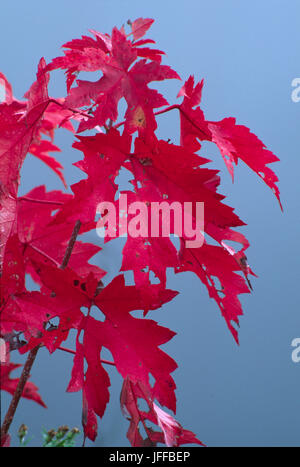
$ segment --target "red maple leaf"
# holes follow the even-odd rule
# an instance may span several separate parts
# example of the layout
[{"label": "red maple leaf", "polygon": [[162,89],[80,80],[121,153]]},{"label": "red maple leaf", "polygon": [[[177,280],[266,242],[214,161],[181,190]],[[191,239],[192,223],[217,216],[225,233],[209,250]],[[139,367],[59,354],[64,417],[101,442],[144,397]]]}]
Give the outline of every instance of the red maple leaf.
[{"label": "red maple leaf", "polygon": [[[5,362],[1,362],[0,383],[0,389],[9,393],[13,395],[17,387],[20,378],[11,378],[11,373],[16,369],[23,366],[20,364],[15,364],[9,361],[10,357],[9,356],[9,352],[7,352],[7,359]],[[21,397],[34,401],[45,408],[47,407],[38,392],[37,386],[31,382],[27,381],[26,383]]]},{"label": "red maple leaf", "polygon": [[[66,187],[66,184],[62,172],[62,165],[49,155],[49,151],[59,151],[58,147],[53,144],[53,130],[60,125],[72,131],[73,128],[69,121],[73,113],[63,108],[61,99],[56,102],[49,98],[48,91],[49,74],[45,72],[45,60],[41,59],[38,66],[37,78],[25,95],[26,101],[19,101],[13,97],[11,86],[2,73],[0,77],[5,82],[6,96],[5,101],[0,104],[0,225],[1,232],[0,257],[2,259],[6,241],[13,232],[16,215],[16,200],[19,184],[19,174],[25,158],[28,152],[36,156],[48,165],[60,178]],[[51,141],[41,139],[43,134],[50,136]]]},{"label": "red maple leaf", "polygon": [[194,87],[194,77],[191,75],[179,92],[178,97],[183,96],[184,98],[180,107],[183,111],[181,114],[181,143],[184,145],[189,144],[196,139],[201,141],[206,140],[214,142],[219,148],[227,168],[233,179],[234,178],[233,165],[238,163],[238,158],[244,162],[271,188],[279,202],[281,209],[279,190],[277,186],[278,178],[268,165],[279,160],[271,151],[266,149],[265,145],[246,127],[241,125],[236,125],[234,118],[226,118],[218,122],[207,121],[199,106],[201,99],[203,84],[203,80]]},{"label": "red maple leaf", "polygon": [[[82,346],[77,340],[77,349],[71,381],[68,390],[72,391],[82,389],[84,402],[83,409],[83,420],[94,419],[91,411],[102,417],[109,398],[108,391],[104,397],[103,388],[109,386],[109,377],[99,361],[99,357],[102,347],[109,349],[113,356],[115,366],[124,378],[129,375],[148,384],[150,373],[156,380],[152,390],[153,396],[157,398],[159,402],[175,411],[175,385],[170,373],[176,369],[176,363],[157,347],[173,338],[174,333],[167,329],[157,325],[155,321],[135,318],[130,315],[130,311],[141,309],[145,307],[142,293],[134,286],[125,286],[123,276],[118,276],[99,293],[97,280],[90,275],[87,280],[83,280],[70,269],[63,270],[34,261],[34,267],[42,282],[48,290],[49,312],[49,317],[59,316],[60,320],[59,325],[54,329],[41,331],[38,337],[32,337],[28,345],[21,348],[22,353],[39,345],[46,345],[50,352],[55,351],[67,337],[70,329],[77,329],[79,335],[83,330],[84,338]],[[162,290],[159,295],[161,300],[157,301],[157,294],[152,294],[155,298],[152,304],[146,304],[153,309],[172,299],[178,293],[168,290]],[[83,314],[80,308],[85,307],[89,309],[93,305],[97,306],[106,317],[104,322]],[[83,358],[87,360],[88,366],[87,374],[83,375]],[[84,424],[89,426],[85,430],[86,435],[90,436],[90,425],[87,420]],[[96,394],[102,395],[100,401]]]},{"label": "red maple leaf", "polygon": [[[152,110],[168,104],[166,99],[155,90],[148,87],[149,82],[175,78],[180,78],[170,67],[158,63],[157,56],[162,56],[160,51],[152,52],[152,61],[147,63],[146,59],[138,61],[133,65],[139,54],[149,59],[151,52],[139,49],[128,40],[123,32],[114,27],[111,37],[106,36],[104,42],[102,34],[99,38],[99,33],[91,31],[96,37],[96,41],[85,37],[66,43],[65,57],[57,57],[48,65],[47,70],[53,70],[58,68],[67,69],[68,86],[70,82],[70,76],[81,71],[102,71],[103,75],[97,82],[77,80],[78,87],[69,89],[69,94],[66,100],[66,105],[72,107],[80,107],[90,105],[92,101],[96,107],[93,118],[89,118],[79,126],[80,131],[104,125],[108,120],[115,121],[118,116],[118,103],[123,96],[127,102],[126,123],[125,128],[130,134],[137,130],[143,133],[153,133],[157,126]],[[146,20],[133,23],[133,35],[141,37],[151,24]]]},{"label": "red maple leaf", "polygon": [[130,22],[132,30],[132,34],[135,41],[136,41],[145,35],[145,34],[151,26],[153,24],[154,20],[149,18],[139,18],[132,22],[133,23]]},{"label": "red maple leaf", "polygon": [[[200,245],[196,248],[184,248],[185,254],[177,252],[170,239],[166,237],[151,237],[150,233],[141,232],[139,237],[134,238],[129,234],[127,241],[123,250],[122,270],[133,270],[136,285],[142,288],[145,294],[151,282],[150,277],[150,271],[159,279],[160,284],[163,289],[166,283],[166,269],[171,266],[178,272],[191,270],[196,273],[208,289],[210,296],[212,295],[210,282],[204,279],[197,268],[200,260],[202,270],[210,270],[213,265],[218,268],[219,279],[226,278],[227,270],[229,263],[232,271],[239,270],[245,274],[245,280],[239,276],[240,286],[236,289],[234,285],[235,275],[231,275],[227,283],[226,294],[236,299],[223,309],[223,301],[218,298],[217,302],[228,325],[236,340],[237,336],[236,330],[232,327],[231,321],[238,323],[238,316],[242,314],[242,309],[236,295],[243,292],[249,292],[246,281],[249,285],[248,275],[250,270],[245,269],[237,258],[246,256],[243,252],[249,245],[245,237],[231,228],[243,225],[243,223],[230,207],[222,203],[224,197],[217,193],[219,178],[216,171],[203,167],[208,161],[191,152],[185,147],[178,146],[162,141],[157,141],[154,152],[141,138],[135,138],[135,153],[126,155],[130,162],[125,161],[124,165],[133,175],[134,192],[121,192],[122,196],[126,194],[128,205],[138,201],[145,205],[146,214],[140,214],[141,224],[148,232],[150,227],[151,209],[151,203],[164,203],[166,207],[172,208],[173,203],[197,202],[202,200],[205,204],[205,223],[203,228],[206,233],[221,245],[216,251],[220,251],[219,256],[210,261],[210,257],[204,253],[208,247]],[[241,243],[243,247],[240,253],[236,253],[226,245],[225,240],[231,240]],[[187,239],[182,225],[182,234],[183,246]],[[162,215],[162,224],[169,221],[170,217]],[[129,226],[132,218],[129,214],[127,221]],[[114,238],[107,232],[106,239]],[[118,201],[116,204],[116,212],[119,213]],[[123,226],[118,216],[117,224]],[[171,229],[169,233],[177,233]]]},{"label": "red maple leaf", "polygon": [[[165,444],[169,447],[175,446],[177,447],[184,444],[196,444],[204,446],[191,431],[183,429],[181,425],[169,414],[160,408],[154,402],[148,386],[141,382],[136,382],[127,377],[124,382],[121,394],[121,407],[124,414],[130,421],[130,425],[128,431],[127,436],[132,446],[138,447],[147,446],[155,446],[159,443]],[[139,408],[139,399],[143,399],[146,403],[148,407],[148,413]],[[154,430],[146,423],[148,422],[155,425],[162,430],[159,432]],[[147,438],[143,439],[140,430],[141,425],[144,428]]]}]

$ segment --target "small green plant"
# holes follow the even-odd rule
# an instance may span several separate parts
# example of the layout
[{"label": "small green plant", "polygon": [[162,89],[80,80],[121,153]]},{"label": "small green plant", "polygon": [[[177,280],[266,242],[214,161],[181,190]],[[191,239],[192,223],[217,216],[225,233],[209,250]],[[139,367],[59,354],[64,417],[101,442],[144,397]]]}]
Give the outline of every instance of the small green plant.
[{"label": "small green plant", "polygon": [[75,447],[75,437],[79,434],[79,430],[76,428],[69,430],[68,426],[62,426],[58,428],[57,433],[54,429],[48,430],[50,431],[43,430],[43,436],[44,442],[43,447]]},{"label": "small green plant", "polygon": [[19,429],[18,432],[19,444],[20,442],[20,447],[26,447],[29,442],[31,438],[27,438],[28,431],[28,427],[24,424],[22,424]]},{"label": "small green plant", "polygon": [[[68,426],[60,426],[57,430],[53,429],[48,430],[44,429],[42,435],[44,441],[42,447],[75,447],[75,438],[80,432],[76,427],[70,430]],[[18,436],[21,448],[27,446],[31,438],[27,438],[28,431],[28,427],[22,423],[18,431]]]}]

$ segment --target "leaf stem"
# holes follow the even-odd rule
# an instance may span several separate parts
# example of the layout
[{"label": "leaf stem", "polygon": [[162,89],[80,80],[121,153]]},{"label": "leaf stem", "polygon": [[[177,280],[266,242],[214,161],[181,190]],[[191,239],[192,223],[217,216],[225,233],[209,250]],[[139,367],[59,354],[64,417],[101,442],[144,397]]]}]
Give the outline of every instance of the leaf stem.
[{"label": "leaf stem", "polygon": [[[71,349],[60,346],[56,349],[75,355],[76,353],[77,352]],[[100,362],[104,364],[107,364],[112,366],[116,366],[114,362],[103,359],[100,359]]]},{"label": "leaf stem", "polygon": [[[160,115],[168,112],[175,109],[179,110],[179,111],[199,132],[200,133],[206,138],[204,139],[211,139],[209,135],[194,122],[189,116],[182,108],[181,105],[174,104],[164,109],[154,113],[154,116]],[[125,124],[126,120],[125,120],[114,126],[115,130],[116,129]]]},{"label": "leaf stem", "polygon": [[35,203],[51,205],[62,205],[65,203],[61,202],[46,200],[41,200],[32,198],[25,196],[23,196],[18,198],[19,201],[25,201]]},{"label": "leaf stem", "polygon": [[79,109],[74,109],[70,107],[67,107],[63,104],[54,99],[49,99],[49,102],[53,103],[61,107],[65,110],[69,110],[70,112],[80,114],[82,116],[90,118],[93,118],[93,116],[83,111],[77,110]]}]

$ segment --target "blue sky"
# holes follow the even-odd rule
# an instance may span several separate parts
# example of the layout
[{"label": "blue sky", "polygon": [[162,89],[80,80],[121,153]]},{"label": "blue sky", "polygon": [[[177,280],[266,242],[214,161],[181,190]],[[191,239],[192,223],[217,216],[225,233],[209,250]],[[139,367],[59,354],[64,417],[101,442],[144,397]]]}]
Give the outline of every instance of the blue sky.
[{"label": "blue sky", "polygon": [[[90,0],[85,1],[56,0],[46,3],[28,0],[24,2],[5,2],[1,8],[0,52],[1,60],[0,69],[12,84],[15,96],[21,98],[34,79],[38,61],[43,55],[47,61],[60,54],[60,45],[87,32],[89,28],[109,33],[114,25],[120,26],[130,18],[149,17],[157,20],[148,34],[167,55],[162,62],[173,67],[183,80],[193,73],[197,81],[204,78],[203,109],[208,119],[215,120],[230,116],[236,117],[237,123],[247,125],[282,161],[273,166],[279,177],[284,213],[281,212],[273,195],[257,176],[241,164],[236,169],[233,185],[217,150],[210,144],[204,144],[200,153],[214,160],[212,166],[220,169],[223,177],[221,192],[227,195],[227,201],[248,225],[242,230],[250,240],[248,259],[258,278],[253,281],[254,292],[242,299],[245,314],[241,319],[240,346],[236,345],[217,309],[199,280],[191,274],[169,275],[168,286],[181,292],[174,300],[152,315],[154,319],[176,331],[177,335],[165,349],[180,364],[174,375],[177,385],[178,410],[177,417],[183,426],[194,431],[201,440],[211,446],[300,446],[299,431],[300,404],[299,399],[300,363],[294,363],[291,358],[293,338],[300,337],[299,281],[299,146],[300,104],[292,101],[292,79],[300,77],[299,54],[300,31],[299,27],[300,3],[296,0],[285,2],[274,0],[243,2],[238,0],[180,1]],[[31,375],[49,407],[45,410],[29,401],[22,402],[12,428],[15,432],[21,423],[29,424],[33,445],[39,445],[41,427],[52,428],[62,424],[79,426],[81,417],[81,399],[79,394],[65,394],[73,360],[70,355],[56,352],[52,357],[42,349]],[[122,417],[119,407],[120,377],[112,373],[111,403],[100,426],[96,445],[129,445],[125,435],[128,423]],[[26,192],[35,185],[45,183],[49,189],[63,189],[56,177],[43,165],[29,156],[24,165],[21,192]],[[79,156],[71,147],[72,137],[59,129],[55,143],[64,151],[58,158],[67,168],[66,177],[69,184],[79,180],[79,170],[69,165]],[[111,277],[120,265],[120,245],[111,244],[99,260]],[[160,136],[174,139],[178,128],[178,115],[161,116]],[[65,95],[64,75],[54,71],[50,87],[53,96]],[[173,81],[160,84],[170,103],[174,102],[181,83]],[[1,404],[4,411],[10,397],[3,394]],[[95,236],[88,239],[98,241]]]}]

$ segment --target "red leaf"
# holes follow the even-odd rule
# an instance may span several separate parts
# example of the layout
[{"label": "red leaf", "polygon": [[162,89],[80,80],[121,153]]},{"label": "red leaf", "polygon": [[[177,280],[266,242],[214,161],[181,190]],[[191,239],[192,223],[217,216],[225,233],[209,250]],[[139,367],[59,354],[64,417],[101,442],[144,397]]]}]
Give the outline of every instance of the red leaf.
[{"label": "red leaf", "polygon": [[134,21],[133,21],[131,25],[132,27],[132,33],[135,41],[136,40],[137,40],[144,36],[147,31],[151,26],[153,24],[154,20],[149,18],[143,19],[145,18],[139,18]]},{"label": "red leaf", "polygon": [[[192,443],[204,446],[202,442],[197,439],[195,435],[191,432],[182,428],[182,426],[170,415],[161,409],[154,403],[151,395],[151,391],[148,386],[140,382],[134,382],[129,378],[125,378],[123,385],[120,400],[123,413],[129,419],[130,424],[127,436],[132,446],[136,447],[149,446],[155,446],[159,443],[164,443],[169,447]],[[139,407],[139,399],[143,399],[149,408],[148,412],[142,411]],[[158,426],[163,432],[155,431],[147,425],[147,421]],[[145,440],[140,433],[140,425],[142,425],[147,436]]]},{"label": "red leaf", "polygon": [[84,430],[84,436],[87,437],[93,441],[95,441],[97,434],[98,425],[97,420],[95,413],[93,409],[89,408],[86,396],[85,397],[85,393],[83,390],[83,400],[82,419],[82,423]]},{"label": "red leaf", "polygon": [[30,145],[29,151],[30,153],[41,160],[53,170],[59,177],[63,183],[67,189],[67,185],[62,172],[63,166],[54,158],[49,155],[48,152],[53,151],[60,152],[60,149],[49,141],[45,140],[41,140],[38,145],[34,143]]},{"label": "red leaf", "polygon": [[5,95],[4,100],[7,104],[11,104],[13,97],[12,87],[10,83],[8,81],[4,74],[0,72],[0,85],[4,87]]},{"label": "red leaf", "polygon": [[158,426],[162,429],[166,446],[170,447],[175,446],[179,446],[183,444],[195,443],[204,446],[202,442],[198,440],[194,434],[188,430],[184,430],[180,424],[170,415],[161,409],[153,402],[153,409],[156,415]]},{"label": "red leaf", "polygon": [[[155,90],[148,88],[148,83],[155,80],[174,79],[179,79],[178,74],[166,66],[159,65],[161,51],[144,51],[145,57],[155,60],[147,64],[145,59],[138,62],[129,70],[139,54],[143,54],[141,50],[133,46],[132,42],[128,40],[122,31],[114,28],[110,39],[106,36],[106,50],[104,50],[102,42],[98,47],[86,47],[88,40],[76,40],[66,44],[73,49],[65,51],[65,57],[56,57],[46,69],[50,70],[61,68],[67,70],[68,75],[82,71],[95,71],[100,70],[104,73],[98,82],[83,81],[77,80],[78,87],[71,89],[66,100],[66,105],[73,107],[90,105],[92,101],[97,105],[97,109],[94,113],[94,118],[89,119],[80,127],[80,131],[104,125],[108,119],[115,121],[118,115],[118,103],[123,96],[127,101],[126,123],[126,130],[132,133],[137,130],[151,133],[157,128],[153,114],[153,109],[167,104],[166,100]],[[134,33],[139,37],[145,33],[153,21],[139,19],[134,25]],[[98,39],[98,33],[92,31],[95,35]],[[72,44],[76,44],[76,49]]]},{"label": "red leaf", "polygon": [[275,174],[267,165],[280,160],[271,152],[265,146],[246,126],[236,125],[234,118],[227,118],[217,122],[208,122],[208,127],[212,135],[212,140],[219,148],[227,167],[233,178],[233,163],[237,164],[239,159],[243,160],[273,191],[282,209],[280,198],[279,190],[276,184],[279,180]]},{"label": "red leaf", "polygon": [[[183,247],[180,258],[181,260],[181,265],[176,272],[193,271],[200,279],[207,288],[210,296],[216,301],[225,320],[231,332],[238,344],[238,334],[232,323],[239,324],[239,316],[243,314],[241,305],[238,298],[239,294],[250,292],[243,278],[236,272],[241,271],[241,267],[237,261],[223,248],[218,246],[204,244],[201,248],[197,249]],[[216,283],[216,279],[220,284]]]},{"label": "red leaf", "polygon": [[265,146],[246,126],[236,125],[234,118],[226,118],[218,122],[207,121],[198,105],[200,104],[203,84],[203,80],[194,87],[194,79],[191,75],[177,96],[184,96],[183,102],[180,107],[182,109],[181,116],[181,144],[191,144],[191,137],[195,139],[212,141],[218,146],[227,167],[233,179],[233,163],[237,164],[239,159],[243,160],[251,169],[257,173],[272,190],[277,198],[281,207],[279,191],[277,186],[278,178],[274,173],[267,165],[279,160],[271,151],[267,150]]},{"label": "red leaf", "polygon": [[[72,199],[72,195],[62,193],[58,191],[46,192],[45,187],[41,186],[36,188],[18,200],[18,232],[20,240],[26,248],[25,251],[25,258],[30,259],[33,255],[36,259],[40,255],[39,260],[50,261],[55,265],[60,265],[62,261],[71,235],[74,227],[74,221],[66,222],[65,220],[60,224],[53,224],[53,213],[66,204]],[[101,248],[91,244],[77,241],[73,249],[69,264],[80,276],[87,277],[91,271],[99,281],[106,273],[98,267],[87,262],[91,257],[101,250]],[[80,232],[85,232],[95,227],[95,222],[90,222],[82,225]],[[27,261],[26,266],[27,271],[36,279],[38,278]]]},{"label": "red leaf", "polygon": [[80,142],[76,142],[73,146],[77,149],[83,151],[85,156],[84,160],[74,164],[88,175],[88,179],[75,184],[71,187],[74,193],[74,197],[70,202],[66,203],[56,216],[54,222],[61,223],[66,221],[70,222],[79,219],[83,222],[89,222],[95,219],[96,211],[98,204],[103,201],[109,201],[113,202],[117,188],[114,181],[124,160],[126,159],[130,148],[131,138],[127,135],[121,136],[116,129],[107,134],[100,134],[90,137],[79,137]]},{"label": "red leaf", "polygon": [[[20,378],[11,378],[10,373],[17,368],[23,366],[19,364],[15,364],[7,362],[8,363],[1,363],[0,384],[0,389],[8,392],[13,395],[17,387]],[[31,382],[27,381],[25,385],[23,390],[22,397],[36,402],[45,408],[47,408],[41,397],[38,393],[38,388]]]},{"label": "red leaf", "polygon": [[5,244],[12,230],[13,226],[16,205],[14,201],[17,195],[19,180],[19,173],[30,146],[38,130],[38,126],[45,111],[49,103],[47,88],[49,77],[44,71],[45,64],[44,59],[40,60],[37,75],[37,80],[26,94],[28,99],[27,104],[11,99],[11,94],[8,101],[0,104],[0,214],[0,226],[4,241],[1,241],[0,250],[0,258],[2,259]]}]

